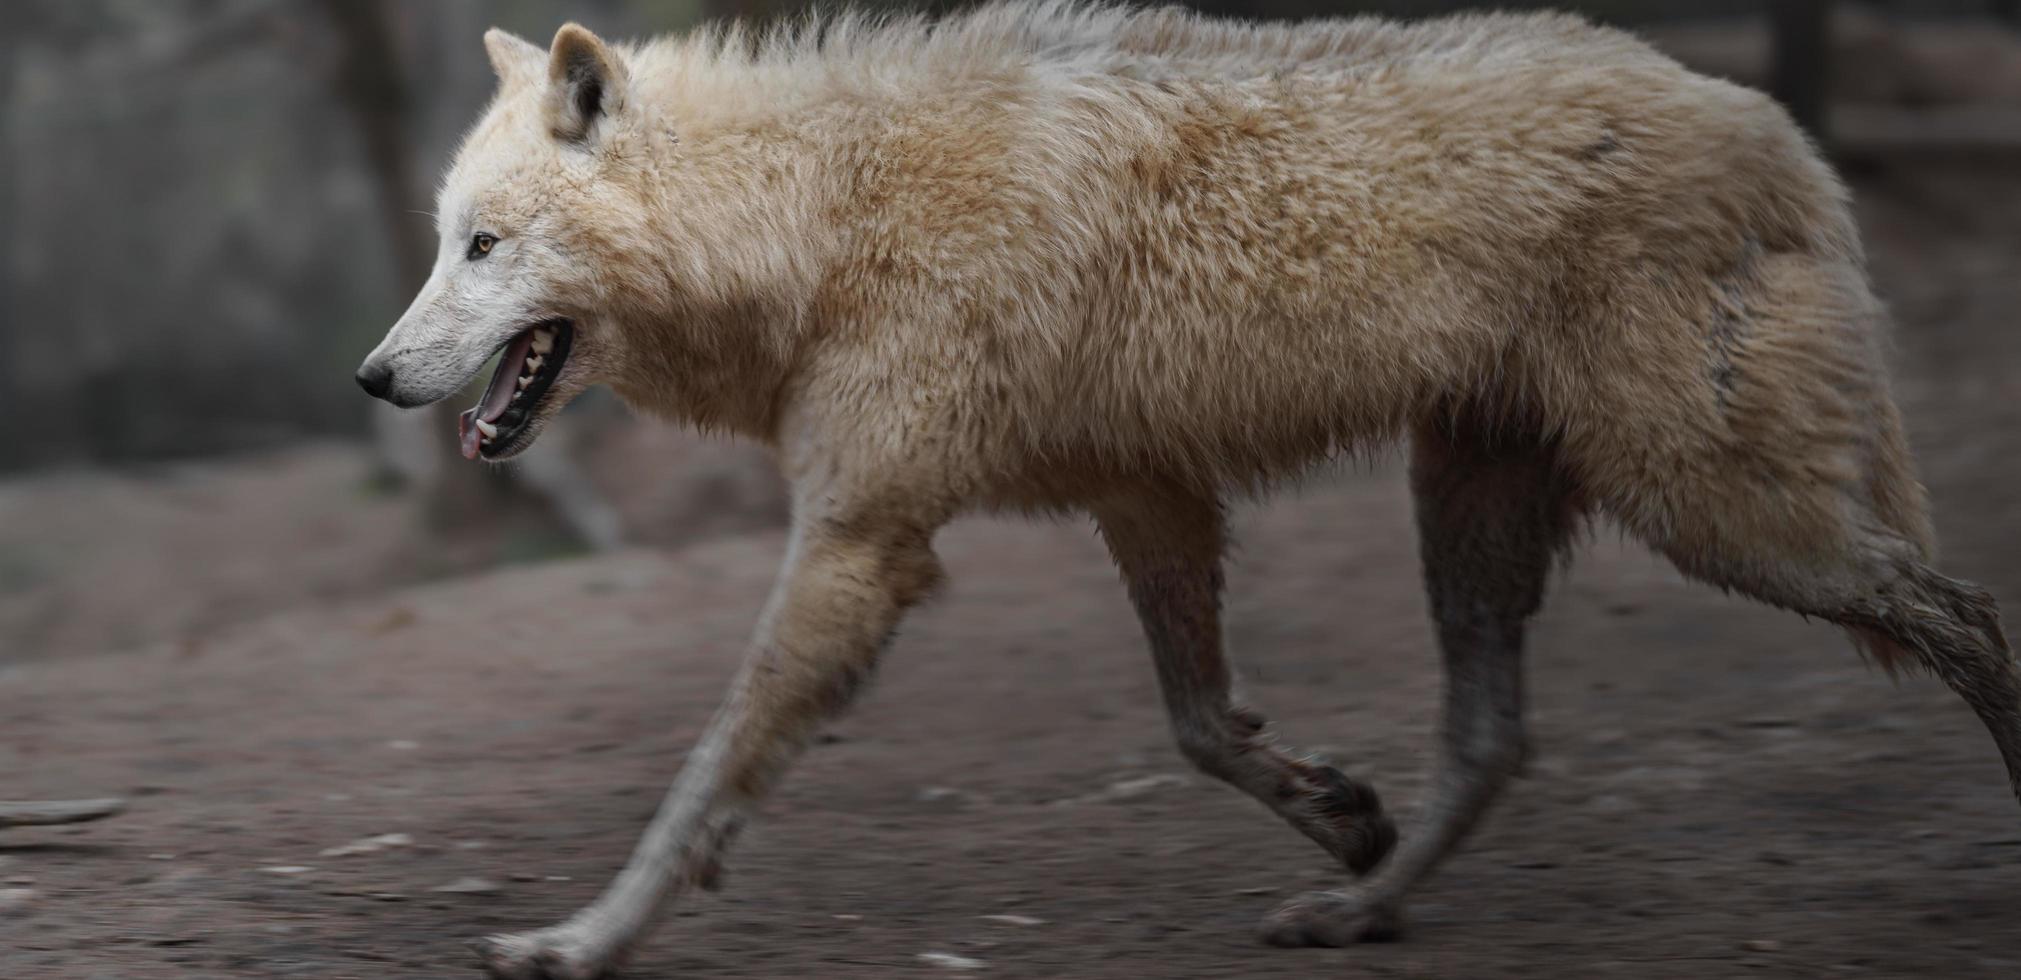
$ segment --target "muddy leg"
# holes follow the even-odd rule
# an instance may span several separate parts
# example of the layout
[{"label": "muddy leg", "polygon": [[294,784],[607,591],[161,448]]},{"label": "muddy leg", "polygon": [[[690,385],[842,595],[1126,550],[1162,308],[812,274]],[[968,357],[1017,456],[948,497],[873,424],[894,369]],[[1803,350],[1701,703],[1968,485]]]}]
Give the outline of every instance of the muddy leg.
[{"label": "muddy leg", "polygon": [[1297,756],[1264,734],[1264,719],[1233,701],[1229,667],[1223,651],[1219,619],[1223,526],[1218,504],[1174,491],[1168,494],[1146,493],[1097,508],[1097,520],[1125,579],[1148,638],[1173,730],[1183,754],[1200,769],[1252,795],[1355,872],[1364,872],[1378,861],[1395,841],[1395,833],[1374,792],[1325,764]]},{"label": "muddy leg", "polygon": [[1458,844],[1520,766],[1525,750],[1522,710],[1521,655],[1525,620],[1539,607],[1550,565],[1567,540],[1572,518],[1569,496],[1549,454],[1533,446],[1495,443],[1485,432],[1422,432],[1414,449],[1412,475],[1425,575],[1446,673],[1444,707],[1434,776],[1421,811],[1391,858],[1351,891],[1317,892],[1285,905],[1264,921],[1263,938],[1278,945],[1335,945],[1394,937],[1400,930],[1402,901]]},{"label": "muddy leg", "polygon": [[690,883],[707,885],[716,873],[726,841],[807,742],[819,722],[841,711],[867,676],[905,608],[924,596],[938,579],[938,566],[928,547],[931,529],[874,525],[850,514],[799,514],[785,569],[762,618],[743,668],[726,701],[691,754],[624,869],[597,900],[558,926],[527,934],[491,936],[477,946],[494,977],[572,980],[605,976],[648,932],[663,907]]}]

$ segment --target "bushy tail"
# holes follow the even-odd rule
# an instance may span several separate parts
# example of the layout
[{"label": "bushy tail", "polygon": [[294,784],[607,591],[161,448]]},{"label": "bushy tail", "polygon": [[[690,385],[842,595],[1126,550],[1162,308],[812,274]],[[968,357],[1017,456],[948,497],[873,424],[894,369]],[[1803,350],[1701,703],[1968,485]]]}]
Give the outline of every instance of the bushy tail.
[{"label": "bushy tail", "polygon": [[1925,669],[1942,680],[1974,710],[1992,735],[2002,755],[2015,796],[2021,800],[2021,667],[2016,666],[1992,595],[1976,585],[1945,577],[1919,562],[1905,561],[1899,567],[1902,576],[1873,597],[1855,604],[1842,619],[1863,651],[1892,673],[1902,669]]},{"label": "bushy tail", "polygon": [[1948,681],[1944,664],[1957,658],[1952,651],[1972,649],[1996,656],[2000,662],[2012,665],[2011,649],[2003,629],[1996,600],[1987,590],[1971,583],[1945,577],[1919,562],[1904,561],[1897,567],[1902,576],[1873,598],[1861,601],[1847,611],[1846,624],[1857,647],[1891,674],[1906,670],[1925,669]]}]

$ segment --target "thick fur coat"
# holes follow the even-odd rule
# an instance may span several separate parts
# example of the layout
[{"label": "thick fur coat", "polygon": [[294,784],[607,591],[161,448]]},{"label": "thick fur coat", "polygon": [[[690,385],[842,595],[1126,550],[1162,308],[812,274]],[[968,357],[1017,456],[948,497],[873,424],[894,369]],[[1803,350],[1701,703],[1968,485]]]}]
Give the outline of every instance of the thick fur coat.
[{"label": "thick fur coat", "polygon": [[[625,74],[622,102],[589,152],[548,142],[545,58],[514,71],[447,182],[509,219],[566,201],[549,219],[579,269],[553,302],[594,310],[583,352],[635,407],[778,443],[798,424],[851,440],[886,473],[920,451],[892,434],[933,432],[924,475],[976,503],[1072,507],[1105,480],[1153,472],[1210,490],[1249,489],[1334,452],[1392,441],[1417,421],[1474,402],[1560,440],[1587,495],[1692,568],[1714,571],[1733,542],[1761,560],[1833,560],[1853,508],[1917,554],[1930,539],[1879,363],[1882,315],[1867,289],[1844,189],[1777,105],[1754,91],[1695,75],[1628,35],[1560,15],[1480,15],[1409,25],[1371,19],[1289,27],[1212,22],[1173,10],[1003,5],[945,24],[845,20],[765,39],[714,33],[608,52]],[[571,154],[576,188],[525,161]]]}]

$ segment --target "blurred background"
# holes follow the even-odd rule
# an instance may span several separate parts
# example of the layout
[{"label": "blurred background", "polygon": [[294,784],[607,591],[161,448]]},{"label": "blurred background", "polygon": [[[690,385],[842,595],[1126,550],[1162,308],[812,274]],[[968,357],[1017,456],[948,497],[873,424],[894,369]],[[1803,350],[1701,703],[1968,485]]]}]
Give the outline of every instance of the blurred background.
[{"label": "blurred background", "polygon": [[[12,420],[0,458],[0,650],[13,659],[170,639],[289,603],[622,543],[674,545],[783,520],[779,493],[762,456],[632,420],[606,398],[588,398],[527,462],[503,471],[457,464],[442,412],[400,413],[360,397],[349,374],[413,295],[435,249],[429,218],[435,179],[494,84],[477,37],[494,23],[542,41],[567,18],[621,38],[678,30],[710,17],[766,18],[795,8],[772,0],[427,0],[18,0],[0,10],[0,413]],[[1562,5],[1647,31],[1695,66],[1784,94],[1852,168],[1914,183],[1925,166],[2003,172],[2021,143],[2021,4],[1996,0],[1903,0],[1889,5],[1735,0],[1587,0]],[[1202,6],[1227,15],[1289,18],[1362,12],[1428,16],[1470,5],[1436,0],[1216,0]],[[1967,208],[1996,228],[1983,198]]]},{"label": "blurred background", "polygon": [[[277,794],[210,769],[219,757],[342,781],[332,755],[383,741],[430,745],[416,720],[465,695],[490,699],[457,766],[515,751],[561,756],[653,735],[611,778],[646,790],[582,836],[578,891],[620,857],[681,742],[655,704],[622,701],[633,681],[698,718],[719,681],[776,560],[784,497],[764,453],[640,419],[593,392],[521,464],[487,469],[453,457],[449,415],[392,412],[358,392],[351,371],[404,308],[435,250],[429,212],[437,175],[494,86],[479,35],[495,24],[542,43],[571,18],[613,38],[677,31],[714,17],[772,18],[798,7],[773,0],[10,0],[0,7],[0,513],[0,796],[131,794],[193,800],[166,827],[271,831],[276,812],[326,820],[230,865],[318,863],[290,853],[393,827],[360,788]],[[1853,184],[1881,292],[1897,312],[1899,385],[1954,570],[2019,603],[2021,359],[2021,0],[1567,0],[1553,4],[1634,29],[1697,69],[1776,92],[1800,115]],[[1649,723],[1681,686],[1725,698],[1744,740],[1803,727],[1776,707],[1824,677],[1872,690],[1873,703],[1819,710],[1943,731],[1948,764],[1918,757],[1929,797],[1998,786],[1990,747],[1939,690],[1895,702],[1832,637],[1754,618],[1684,589],[1669,571],[1611,549],[1578,574],[1553,636],[1590,653],[1614,643],[1679,651],[1646,676],[1566,654],[1555,666],[1593,682],[1574,704],[1546,687],[1544,704]],[[1397,731],[1419,731],[1433,702],[1406,512],[1393,461],[1315,480],[1288,512],[1244,516],[1256,538],[1242,575],[1365,590],[1398,580],[1395,611],[1340,623],[1314,620],[1340,597],[1302,585],[1232,607],[1237,639],[1252,649],[1251,687],[1294,704],[1353,634],[1403,664],[1317,712],[1370,712],[1369,690],[1409,694]],[[1065,583],[1105,590],[1109,574],[1083,528],[953,538],[954,557],[999,578],[1022,567],[1038,585],[967,594],[925,629],[973,652],[1004,643],[975,623],[1025,608],[1053,647],[1135,643],[1119,592],[1078,629]],[[1118,675],[1087,675],[1146,704],[1085,708],[1096,722],[1141,721],[1130,759],[1098,770],[1174,769],[1135,657],[1116,657]],[[1203,0],[1199,7],[1231,16],[1435,15],[1476,5],[1438,0]],[[82,976],[79,957],[122,963],[82,918],[76,945],[47,946],[0,975]],[[267,975],[290,956],[272,938],[246,939],[209,969]],[[1951,878],[1940,890],[1961,937],[1997,897]],[[0,870],[45,911],[64,893],[0,847]],[[1959,939],[1945,976],[2021,963],[2015,943],[1974,953]],[[611,672],[513,712],[507,695],[540,698],[578,656]],[[112,854],[56,852],[38,861],[74,872],[79,895]],[[454,817],[501,841],[495,823],[538,813],[470,805]],[[1615,795],[1657,809],[1681,786],[1661,779]],[[553,629],[506,635],[497,624],[536,608]],[[1673,673],[1687,664],[1733,666],[1731,686]],[[1786,644],[1804,651],[1792,673],[1755,672]],[[167,912],[152,907],[164,936],[212,934]],[[1921,895],[1907,867],[1880,892],[1899,902]],[[664,657],[684,637],[710,653],[704,666]],[[913,673],[896,683],[943,692],[967,681]],[[296,902],[264,879],[232,900]],[[1294,559],[1270,544],[1333,543],[1332,552]],[[1927,967],[1904,951],[1876,947],[1868,962]],[[560,911],[579,895],[548,894],[517,913]],[[1868,744],[1837,771],[1865,771],[1885,749]],[[1692,721],[1636,741],[1691,740]],[[1041,775],[998,792],[1046,797]],[[1797,808],[1835,806],[1823,782]],[[1768,746],[1749,741],[1711,753],[1731,759]],[[222,799],[248,808],[233,818],[205,808]],[[497,665],[463,647],[501,644]]]}]

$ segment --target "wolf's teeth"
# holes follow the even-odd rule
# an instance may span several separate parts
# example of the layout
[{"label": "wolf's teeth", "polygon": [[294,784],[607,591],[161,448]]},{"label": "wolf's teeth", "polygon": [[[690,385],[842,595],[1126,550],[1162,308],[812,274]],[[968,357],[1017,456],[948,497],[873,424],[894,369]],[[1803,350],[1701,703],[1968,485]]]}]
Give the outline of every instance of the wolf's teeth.
[{"label": "wolf's teeth", "polygon": [[553,346],[553,333],[543,328],[535,333],[531,342],[531,350],[538,355],[544,355],[550,352]]},{"label": "wolf's teeth", "polygon": [[544,359],[539,356],[533,356],[527,358],[525,362],[525,370],[528,372],[536,372],[540,370],[544,363]]},{"label": "wolf's teeth", "polygon": [[531,375],[522,375],[517,378],[517,387],[522,391],[528,387],[533,379]]},{"label": "wolf's teeth", "polygon": [[493,424],[482,419],[477,419],[474,424],[486,440],[494,438],[498,432],[497,427]]}]

